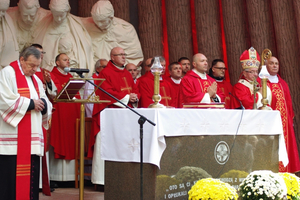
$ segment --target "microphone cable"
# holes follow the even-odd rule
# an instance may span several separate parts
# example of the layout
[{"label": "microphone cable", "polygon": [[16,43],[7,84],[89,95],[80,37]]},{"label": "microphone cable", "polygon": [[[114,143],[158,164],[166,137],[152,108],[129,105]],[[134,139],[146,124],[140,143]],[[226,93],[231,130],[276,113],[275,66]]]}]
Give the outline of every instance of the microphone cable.
[{"label": "microphone cable", "polygon": [[228,160],[222,167],[218,173],[216,177],[217,178],[221,178],[219,177],[221,173],[224,169],[225,166],[229,160],[230,156],[230,155],[235,144],[236,139],[239,131],[240,127],[242,121],[245,108],[244,107],[239,99],[236,98],[238,97],[236,97],[230,92],[228,93],[231,95],[239,101],[241,105],[242,111],[241,115],[236,131],[235,135],[234,135],[235,137],[231,146],[229,149],[230,151]]}]

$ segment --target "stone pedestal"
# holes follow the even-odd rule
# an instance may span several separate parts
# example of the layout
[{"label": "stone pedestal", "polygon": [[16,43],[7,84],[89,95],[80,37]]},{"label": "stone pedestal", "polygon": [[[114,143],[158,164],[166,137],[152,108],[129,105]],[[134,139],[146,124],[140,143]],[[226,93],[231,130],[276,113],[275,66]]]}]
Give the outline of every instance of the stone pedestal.
[{"label": "stone pedestal", "polygon": [[[243,179],[251,172],[255,170],[271,170],[278,173],[278,135],[274,136],[270,135],[232,136],[215,135],[213,136],[194,136],[166,137],[167,147],[161,159],[161,168],[151,164],[144,164],[143,186],[143,196],[145,200],[188,199],[188,192],[193,184],[200,179],[209,177],[216,178],[220,178],[222,181],[227,182],[237,188]],[[130,163],[105,161],[105,199],[108,200],[122,199],[127,200],[136,200],[140,199],[140,163]]]}]

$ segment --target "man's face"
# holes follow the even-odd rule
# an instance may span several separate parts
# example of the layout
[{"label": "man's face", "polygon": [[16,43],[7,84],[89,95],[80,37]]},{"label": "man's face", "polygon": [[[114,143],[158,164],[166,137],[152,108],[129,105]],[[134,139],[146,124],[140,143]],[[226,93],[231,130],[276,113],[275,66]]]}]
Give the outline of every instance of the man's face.
[{"label": "man's face", "polygon": [[267,60],[267,62],[266,66],[268,71],[270,75],[274,76],[275,74],[276,76],[279,71],[279,63],[277,58],[275,57],[271,57],[271,58]]},{"label": "man's face", "polygon": [[206,57],[202,54],[198,54],[195,61],[193,63],[194,68],[199,72],[201,73],[205,73],[207,71],[208,67],[208,62]]},{"label": "man's face", "polygon": [[34,8],[27,9],[25,6],[21,5],[20,7],[19,5],[19,10],[21,19],[23,22],[24,23],[29,26],[32,26],[37,13],[38,8],[36,7],[32,7]]},{"label": "man's face", "polygon": [[59,11],[51,10],[53,17],[53,19],[56,24],[60,24],[65,20],[68,13],[69,12]]},{"label": "man's face", "polygon": [[222,62],[217,62],[217,64],[213,66],[212,67],[213,76],[215,77],[224,78],[225,74],[225,72],[226,68],[224,63]]},{"label": "man's face", "polygon": [[151,62],[152,58],[148,58],[145,62],[145,64],[144,68],[145,72],[147,72],[151,70]]},{"label": "man's face", "polygon": [[58,67],[63,70],[65,68],[70,66],[70,61],[68,56],[64,54],[61,54],[59,57],[58,61],[56,61],[57,67]]},{"label": "man's face", "polygon": [[164,75],[165,73],[166,65],[166,61],[162,61],[161,64],[162,68],[163,66],[163,72],[162,70],[161,75]]},{"label": "man's face", "polygon": [[105,18],[97,16],[98,15],[93,15],[92,18],[93,16],[93,20],[95,24],[96,24],[99,29],[103,31],[108,29],[111,26],[113,18],[112,16],[109,16]]},{"label": "man's face", "polygon": [[114,48],[112,51],[111,55],[111,59],[116,65],[120,67],[124,65],[126,61],[126,55],[123,49],[121,48]]},{"label": "man's face", "polygon": [[106,66],[108,62],[107,60],[101,60],[100,63],[100,67],[95,70],[99,73],[106,67]]},{"label": "man's face", "polygon": [[243,72],[244,77],[245,77],[247,80],[252,81],[258,77],[258,69],[256,68],[248,68],[250,69],[245,69]]},{"label": "man's face", "polygon": [[132,76],[133,79],[135,80],[138,74],[138,72],[137,68],[134,64],[130,63],[126,65],[126,70],[128,70]]},{"label": "man's face", "polygon": [[173,70],[169,71],[171,77],[177,80],[181,78],[182,76],[182,69],[180,65],[181,64],[174,64],[172,65],[172,69]]},{"label": "man's face", "polygon": [[32,76],[37,70],[37,69],[39,66],[41,62],[41,59],[37,59],[35,56],[31,55],[27,58],[26,62],[23,56],[22,58],[21,56],[20,61],[21,67],[25,76]]},{"label": "man's face", "polygon": [[191,65],[189,60],[181,60],[180,63],[182,67],[182,72],[185,74],[191,69]]}]

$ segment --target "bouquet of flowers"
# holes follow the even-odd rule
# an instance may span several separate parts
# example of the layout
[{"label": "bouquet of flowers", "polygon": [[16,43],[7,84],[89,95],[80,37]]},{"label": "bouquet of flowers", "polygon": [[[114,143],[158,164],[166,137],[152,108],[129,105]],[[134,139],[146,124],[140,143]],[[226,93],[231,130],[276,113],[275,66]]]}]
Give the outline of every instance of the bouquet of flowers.
[{"label": "bouquet of flowers", "polygon": [[206,179],[202,179],[198,181],[197,182],[191,189],[188,193],[189,195],[189,200],[237,200],[238,196],[235,188],[231,186],[227,183],[225,183],[217,179],[207,178]]},{"label": "bouquet of flowers", "polygon": [[287,188],[287,199],[296,200],[300,200],[300,180],[296,175],[289,173],[279,173],[280,176],[283,177],[284,180]]},{"label": "bouquet of flowers", "polygon": [[249,199],[254,200],[266,200],[270,199],[275,200],[280,200],[284,198],[286,198],[287,193],[287,189],[284,181],[282,177],[278,174],[266,170],[262,170],[260,171],[254,171],[249,174],[240,185],[238,190],[241,198],[243,200]]}]

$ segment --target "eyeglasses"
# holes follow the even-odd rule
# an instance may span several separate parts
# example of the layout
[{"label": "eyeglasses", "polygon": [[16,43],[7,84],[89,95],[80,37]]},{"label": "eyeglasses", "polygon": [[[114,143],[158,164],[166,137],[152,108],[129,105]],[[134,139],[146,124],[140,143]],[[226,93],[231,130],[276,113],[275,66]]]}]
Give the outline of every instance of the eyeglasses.
[{"label": "eyeglasses", "polygon": [[214,68],[221,70],[227,70],[227,68],[215,67]]},{"label": "eyeglasses", "polygon": [[124,53],[125,54],[122,53],[120,54],[113,54],[113,56],[122,56],[126,57],[128,55]]},{"label": "eyeglasses", "polygon": [[258,71],[244,71],[251,74],[258,74]]}]

